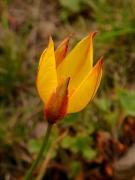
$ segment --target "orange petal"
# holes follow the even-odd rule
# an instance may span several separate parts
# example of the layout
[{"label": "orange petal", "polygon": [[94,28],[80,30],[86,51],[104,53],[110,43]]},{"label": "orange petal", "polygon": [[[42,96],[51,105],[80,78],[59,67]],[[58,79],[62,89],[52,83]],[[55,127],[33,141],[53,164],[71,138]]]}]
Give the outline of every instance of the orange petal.
[{"label": "orange petal", "polygon": [[95,32],[94,32],[92,33],[91,33],[86,37],[81,40],[74,48],[65,58],[62,62],[58,67],[57,69],[58,81],[60,81],[62,77],[62,76],[66,78],[67,77],[71,77],[69,88],[70,90],[76,88],[88,73],[92,67],[93,65],[93,38],[95,34]]},{"label": "orange petal", "polygon": [[65,57],[67,53],[69,42],[69,41],[71,37],[71,35],[70,35],[63,40],[55,51],[56,65],[57,68],[58,66],[61,62],[62,62]]},{"label": "orange petal", "polygon": [[55,61],[54,46],[52,38],[50,36],[49,41],[48,47],[49,48],[45,49],[40,58],[38,71],[37,78],[37,83],[36,81],[38,91],[41,98],[44,103],[46,103],[50,97],[52,93],[53,93],[57,86],[57,77]]},{"label": "orange petal", "polygon": [[53,93],[46,106],[45,111],[45,115],[46,117],[48,122],[52,124],[57,122],[57,121],[61,119],[66,115],[68,102],[68,86],[70,78],[67,78],[66,80],[57,87],[56,92]]},{"label": "orange petal", "polygon": [[94,95],[95,95],[100,83],[102,74],[102,62],[103,64],[102,57],[97,63],[91,70],[89,73],[84,79],[79,86],[72,94],[69,98],[68,109],[68,113],[71,113],[80,111],[93,99]]}]

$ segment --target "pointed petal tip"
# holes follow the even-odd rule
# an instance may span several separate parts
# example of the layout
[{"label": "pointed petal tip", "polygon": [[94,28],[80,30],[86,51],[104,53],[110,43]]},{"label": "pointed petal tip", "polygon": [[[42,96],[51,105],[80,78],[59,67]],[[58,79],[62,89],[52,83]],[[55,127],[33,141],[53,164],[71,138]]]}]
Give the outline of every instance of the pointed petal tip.
[{"label": "pointed petal tip", "polygon": [[95,37],[98,32],[96,31],[92,31],[94,32],[91,32],[93,39]]},{"label": "pointed petal tip", "polygon": [[48,41],[48,48],[47,46],[48,49],[53,48],[53,52],[54,50],[54,42],[51,35],[50,34]]},{"label": "pointed petal tip", "polygon": [[67,43],[67,47],[68,46],[70,39],[76,34],[72,32],[73,33],[69,33],[67,37],[65,39],[65,43]]},{"label": "pointed petal tip", "polygon": [[48,45],[53,43],[53,40],[51,35],[49,35],[48,41]]},{"label": "pointed petal tip", "polygon": [[70,36],[68,36],[63,40],[62,45],[66,48],[64,50],[66,51],[64,51],[66,55],[68,49],[70,38],[71,40]]},{"label": "pointed petal tip", "polygon": [[104,63],[104,58],[102,56],[99,60],[99,62],[102,66]]},{"label": "pointed petal tip", "polygon": [[89,33],[89,36],[93,38],[96,36],[97,32],[98,31],[93,31]]},{"label": "pointed petal tip", "polygon": [[98,66],[99,66],[103,65],[104,61],[104,58],[102,57],[100,57],[96,64]]},{"label": "pointed petal tip", "polygon": [[97,71],[100,71],[102,68],[103,62],[104,64],[103,57],[101,57],[97,62],[95,66],[93,67],[97,69]]},{"label": "pointed petal tip", "polygon": [[50,34],[48,39],[50,40],[48,41],[52,40],[52,36]]},{"label": "pointed petal tip", "polygon": [[69,42],[71,38],[70,34],[69,36],[66,37],[59,45],[55,51],[56,65],[56,67],[58,67],[64,59],[67,54],[69,43]]}]

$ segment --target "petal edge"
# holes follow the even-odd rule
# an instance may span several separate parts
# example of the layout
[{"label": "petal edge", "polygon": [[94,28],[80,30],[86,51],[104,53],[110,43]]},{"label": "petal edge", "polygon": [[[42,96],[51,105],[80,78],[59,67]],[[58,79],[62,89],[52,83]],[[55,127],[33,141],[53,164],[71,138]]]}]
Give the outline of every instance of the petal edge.
[{"label": "petal edge", "polygon": [[47,101],[50,97],[52,93],[56,88],[58,83],[57,82],[57,76],[55,60],[54,48],[54,44],[52,39],[50,36],[48,46],[49,47],[45,50],[44,50],[40,58],[38,71],[37,76],[37,82],[36,80],[37,88],[38,92],[43,102],[46,103]]},{"label": "petal edge", "polygon": [[92,100],[95,95],[100,83],[102,74],[102,66],[103,62],[102,57],[92,69],[82,82],[80,85],[69,98],[68,113],[72,113],[80,111]]}]

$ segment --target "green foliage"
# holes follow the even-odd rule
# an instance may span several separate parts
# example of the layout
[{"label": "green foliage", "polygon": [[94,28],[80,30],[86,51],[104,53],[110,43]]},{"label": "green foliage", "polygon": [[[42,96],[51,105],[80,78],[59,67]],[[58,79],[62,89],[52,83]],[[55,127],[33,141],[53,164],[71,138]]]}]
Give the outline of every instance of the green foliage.
[{"label": "green foliage", "polygon": [[80,162],[76,161],[72,161],[74,162],[72,163],[70,168],[71,174],[69,175],[71,179],[72,176],[72,178],[76,176],[80,171],[81,170],[81,166]]},{"label": "green foliage", "polygon": [[25,72],[23,71],[22,70],[22,63],[24,62],[25,58],[23,54],[24,52],[24,44],[22,44],[21,39],[18,38],[14,33],[10,32],[6,31],[8,32],[5,32],[4,36],[0,44],[0,94],[2,95],[7,94],[20,85],[24,81],[22,81],[25,76]]},{"label": "green foliage", "polygon": [[133,116],[135,116],[135,93],[134,91],[130,91],[122,89],[119,89],[118,92],[118,97],[123,110],[125,111],[126,115]]},{"label": "green foliage", "polygon": [[80,118],[79,117],[79,113],[75,113],[73,114],[67,115],[62,121],[64,125],[68,125],[68,126],[73,124],[79,120]]},{"label": "green foliage", "polygon": [[[103,119],[103,123],[105,121],[111,128],[115,127],[117,122],[118,114],[119,116],[118,109],[119,111],[117,103],[115,100],[111,99],[112,100],[108,99],[105,95],[104,97],[97,99],[96,99],[95,103],[97,107],[99,112],[101,115]],[[114,106],[115,108],[112,112],[111,107],[112,107]]]},{"label": "green foliage", "polygon": [[66,1],[68,0],[60,0],[61,7],[62,5],[63,7],[68,9],[69,10],[73,12],[79,12],[81,9],[81,3],[84,1],[80,0],[73,0],[75,1],[70,0]]},{"label": "green foliage", "polygon": [[109,99],[106,97],[102,97],[104,98],[96,99],[95,104],[96,102],[96,104],[99,108],[101,110],[105,113],[109,111],[111,103]]},{"label": "green foliage", "polygon": [[[2,142],[4,138],[6,133],[6,127],[5,129],[6,125],[5,124],[7,124],[3,121],[5,121],[4,111],[4,107],[2,106],[0,106],[0,139]],[[4,124],[4,127],[3,125]]]},{"label": "green foliage", "polygon": [[42,143],[43,142],[39,141],[33,139],[29,141],[28,146],[29,149],[31,153],[38,153],[42,144]]},{"label": "green foliage", "polygon": [[62,9],[60,13],[60,17],[62,21],[67,21],[69,17],[74,15],[74,14],[78,13],[78,14],[85,10],[88,4],[88,0],[73,0],[75,1],[71,0],[59,0],[60,6],[61,4]]},{"label": "green foliage", "polygon": [[96,155],[96,151],[93,149],[91,147],[92,141],[93,143],[92,137],[88,136],[88,134],[77,134],[76,136],[72,137],[68,136],[64,138],[62,143],[62,147],[66,149],[70,149],[72,152],[76,154],[76,153],[80,153],[84,159],[89,160],[93,159]]}]

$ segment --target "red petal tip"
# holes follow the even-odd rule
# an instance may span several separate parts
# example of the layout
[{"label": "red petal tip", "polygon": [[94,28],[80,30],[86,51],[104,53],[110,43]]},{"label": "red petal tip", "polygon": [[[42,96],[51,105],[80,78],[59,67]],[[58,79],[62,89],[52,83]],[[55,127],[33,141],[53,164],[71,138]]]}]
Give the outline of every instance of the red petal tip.
[{"label": "red petal tip", "polygon": [[92,39],[93,38],[96,36],[97,32],[98,31],[94,31],[90,33],[92,35]]},{"label": "red petal tip", "polygon": [[101,56],[100,61],[99,59],[101,66],[104,62],[104,58],[102,57]]}]

